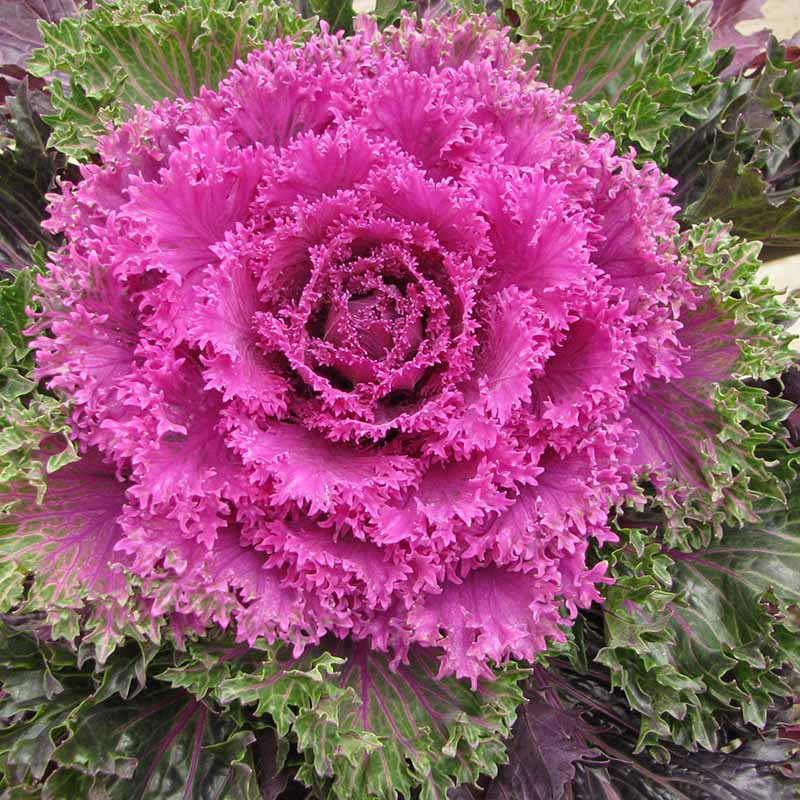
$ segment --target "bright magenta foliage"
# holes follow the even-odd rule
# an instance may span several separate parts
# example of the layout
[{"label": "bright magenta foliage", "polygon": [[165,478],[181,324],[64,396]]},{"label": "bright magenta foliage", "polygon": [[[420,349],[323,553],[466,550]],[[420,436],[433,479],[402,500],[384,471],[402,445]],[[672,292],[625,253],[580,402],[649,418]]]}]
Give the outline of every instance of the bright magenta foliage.
[{"label": "bright magenta foliage", "polygon": [[[68,238],[41,290],[43,335],[36,341],[39,374],[72,401],[74,429],[83,449],[117,475],[107,505],[114,523],[101,543],[111,571],[124,568],[136,576],[154,611],[171,613],[195,626],[235,623],[241,639],[282,637],[300,648],[328,633],[367,640],[402,660],[410,644],[442,648],[441,675],[491,676],[486,662],[535,657],[582,608],[599,599],[606,565],[586,565],[588,541],[614,538],[607,525],[609,508],[630,496],[639,467],[651,467],[654,481],[671,454],[647,399],[683,373],[694,340],[681,343],[678,316],[697,305],[675,248],[671,182],[652,165],[639,169],[607,139],[588,141],[565,96],[536,80],[507,36],[484,17],[464,22],[404,23],[383,35],[367,20],[351,40],[322,34],[302,46],[275,42],[237,66],[218,91],[138,113],[101,143],[102,164],[84,168],[84,180],[53,199],[51,228]],[[80,465],[53,475],[55,489],[80,475]]]}]

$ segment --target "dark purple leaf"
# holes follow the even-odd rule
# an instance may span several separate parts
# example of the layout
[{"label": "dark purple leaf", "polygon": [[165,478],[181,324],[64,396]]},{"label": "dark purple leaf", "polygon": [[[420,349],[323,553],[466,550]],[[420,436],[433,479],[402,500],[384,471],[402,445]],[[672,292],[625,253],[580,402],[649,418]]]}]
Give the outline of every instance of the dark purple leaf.
[{"label": "dark purple leaf", "polygon": [[486,793],[486,800],[561,800],[574,779],[576,761],[596,755],[597,751],[588,747],[583,738],[586,727],[576,712],[564,710],[552,695],[548,698],[537,694],[520,709],[509,747],[509,763],[501,767],[498,777],[491,783]]},{"label": "dark purple leaf", "polygon": [[263,800],[278,800],[288,786],[290,778],[289,772],[283,769],[283,760],[280,756],[279,745],[280,741],[275,730],[270,728],[265,728],[257,733],[254,741],[251,746],[257,781]]},{"label": "dark purple leaf", "polygon": [[[598,758],[592,761],[581,759],[575,763],[575,777],[566,796],[571,800],[794,800],[800,768],[797,743],[779,736],[781,713],[773,710],[762,732],[746,725],[727,725],[717,752],[691,752],[670,744],[658,751],[658,761],[645,752],[637,752],[639,718],[619,692],[611,688],[608,674],[595,667],[580,675],[559,662],[540,674],[576,717],[576,735],[592,747]],[[549,800],[558,800],[559,795],[545,796]]]},{"label": "dark purple leaf", "polygon": [[65,18],[77,16],[78,6],[74,0],[0,0],[0,67],[11,67],[24,68],[27,60],[33,50],[42,45],[38,26],[40,21],[56,23]]},{"label": "dark purple leaf", "polygon": [[0,269],[25,268],[31,264],[31,247],[38,242],[48,249],[56,244],[54,238],[42,230],[41,223],[46,214],[45,194],[55,189],[56,177],[66,169],[66,159],[60,154],[46,148],[50,128],[42,121],[40,114],[49,111],[49,103],[41,92],[30,89],[28,79],[24,78],[18,85],[15,97],[8,97],[5,107],[0,108],[0,230]]}]

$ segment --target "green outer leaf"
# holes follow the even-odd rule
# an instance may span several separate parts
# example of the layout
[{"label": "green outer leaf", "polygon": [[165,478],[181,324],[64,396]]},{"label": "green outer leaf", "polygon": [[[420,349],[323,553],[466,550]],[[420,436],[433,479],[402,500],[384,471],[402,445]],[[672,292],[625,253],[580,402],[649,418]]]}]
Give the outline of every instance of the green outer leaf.
[{"label": "green outer leaf", "polygon": [[[170,647],[131,643],[113,654],[95,676],[76,667],[76,655],[61,644],[49,645],[45,654],[26,636],[1,640],[19,650],[9,657],[18,672],[11,676],[4,705],[0,702],[0,759],[6,751],[15,784],[23,788],[49,772],[44,797],[61,798],[76,796],[156,800],[180,797],[194,758],[200,759],[190,797],[230,796],[201,792],[200,786],[218,785],[226,775],[241,784],[243,799],[257,782],[250,774],[248,749],[260,728],[257,769],[263,774],[263,786],[281,787],[287,782],[287,742],[301,754],[290,759],[297,776],[321,797],[367,800],[398,797],[443,798],[458,783],[475,783],[482,774],[494,775],[505,756],[504,740],[509,734],[522,696],[521,683],[528,673],[510,665],[498,671],[496,681],[482,683],[476,693],[457,679],[435,680],[435,658],[412,651],[410,663],[393,672],[384,655],[337,642],[338,654],[320,649],[292,659],[283,646],[258,643],[252,648],[234,643],[230,635],[212,635],[189,644],[186,652],[170,654]],[[25,709],[35,713],[29,722],[18,716]]]},{"label": "green outer leaf", "polygon": [[[780,375],[794,360],[786,330],[795,308],[757,278],[759,245],[731,236],[729,225],[713,221],[684,233],[681,246],[714,319],[729,321],[724,340],[734,334],[739,351],[729,379],[707,386],[686,383],[687,397],[676,396],[699,427],[669,433],[677,444],[682,434],[696,451],[699,443],[705,461],[697,462],[698,485],[688,496],[677,483],[648,498],[642,511],[626,511],[617,521],[622,543],[606,555],[615,584],[605,590],[606,645],[597,659],[612,670],[613,685],[623,689],[630,705],[643,715],[638,747],[663,755],[660,741],[666,738],[690,748],[715,746],[721,713],[735,713],[754,723],[763,723],[765,704],[786,691],[777,674],[784,663],[798,658],[798,648],[790,644],[789,621],[763,603],[772,590],[763,582],[755,584],[742,572],[753,559],[762,559],[766,575],[782,540],[792,543],[787,559],[800,558],[800,541],[793,518],[780,511],[786,501],[784,490],[795,480],[796,463],[786,450],[781,422],[790,406],[767,398],[765,391],[743,384],[744,377],[763,379]],[[766,548],[749,557],[742,547],[748,535],[762,536],[759,513],[786,529],[784,538],[763,536]],[[719,372],[713,363],[718,335],[710,328],[698,374]],[[712,559],[728,559],[717,571],[699,575],[696,559],[705,559],[707,552]],[[789,583],[781,605],[800,600],[800,582]],[[799,497],[789,496],[796,512]],[[733,606],[719,604],[723,595]]]},{"label": "green outer leaf", "polygon": [[[380,29],[382,29],[391,24],[395,24],[400,18],[401,14],[405,11],[410,13],[414,11],[415,7],[411,0],[376,0],[374,11],[372,13]],[[463,4],[454,2],[453,7]]]},{"label": "green outer leaf", "polygon": [[[253,652],[246,645],[236,644],[227,637],[220,640],[212,635],[206,637],[201,641],[188,643],[186,650],[174,665],[159,673],[157,677],[175,688],[183,688],[199,699],[203,699],[211,694],[215,696],[222,683],[230,677],[237,663],[241,663],[242,658]],[[254,652],[259,656],[257,663],[261,664],[263,647],[258,643]]]},{"label": "green outer leaf", "polygon": [[614,555],[610,573],[620,575],[617,584],[608,591],[604,608],[607,641],[597,660],[612,669],[612,686],[622,688],[631,706],[642,714],[639,749],[665,738],[690,749],[716,747],[721,712],[732,713],[757,726],[764,725],[766,710],[773,698],[789,693],[780,673],[786,662],[800,668],[800,640],[788,608],[800,602],[800,496],[791,496],[789,509],[775,502],[761,506],[759,521],[743,527],[726,530],[721,541],[702,551],[687,554],[673,549],[660,553],[650,544],[648,557],[661,559],[660,578],[651,580],[650,592],[646,591],[647,576],[656,573],[622,548]]},{"label": "green outer leaf", "polygon": [[218,696],[221,703],[257,704],[255,715],[271,714],[279,736],[291,736],[306,759],[296,776],[307,785],[328,784],[328,796],[338,800],[383,798],[394,800],[398,792],[408,798],[416,786],[421,799],[446,798],[448,789],[459,783],[476,781],[482,773],[495,774],[498,764],[505,758],[502,740],[509,733],[522,694],[519,685],[526,673],[511,666],[499,671],[496,682],[483,684],[473,693],[466,684],[453,679],[435,680],[434,658],[412,652],[410,664],[392,672],[386,658],[362,645],[344,652],[347,659],[322,652],[284,661],[274,649],[255,670],[237,672],[220,684]]},{"label": "green outer leaf", "polygon": [[48,658],[32,636],[11,631],[4,624],[0,629],[0,671],[2,675],[3,691],[0,695],[0,770],[4,777],[5,787],[21,784],[40,779],[44,774],[55,748],[51,733],[62,726],[71,712],[92,689],[92,683],[83,676],[55,676],[48,662]]},{"label": "green outer leaf", "polygon": [[[64,418],[64,410],[60,401],[39,391],[35,383],[27,377],[33,363],[25,331],[30,322],[25,309],[31,305],[31,288],[39,269],[31,269],[17,272],[11,271],[5,280],[0,280],[0,512],[7,513],[17,502],[21,494],[29,494],[33,503],[41,503],[46,489],[46,475],[77,459],[74,445],[69,439],[69,428]],[[4,559],[0,571],[0,611],[7,611],[21,601],[23,596],[23,583],[27,570],[14,559]],[[1,544],[9,546],[8,530]],[[20,542],[14,541],[13,549],[21,547]]]},{"label": "green outer leaf", "polygon": [[0,19],[2,26],[0,41],[0,70],[11,68],[24,69],[28,57],[39,41],[38,24],[40,20],[56,21],[63,17],[75,15],[82,0],[27,0],[0,0]]},{"label": "green outer leaf", "polygon": [[26,314],[26,309],[31,303],[31,288],[37,274],[35,269],[9,273],[9,279],[0,283],[0,349],[3,366],[16,366],[27,368],[32,367],[32,360],[29,356],[28,340],[24,333],[30,322]]},{"label": "green outer leaf", "polygon": [[55,72],[67,73],[71,80],[67,91],[56,78],[51,85],[52,101],[58,114],[45,119],[54,128],[50,144],[72,157],[83,159],[96,150],[96,141],[110,123],[120,123],[137,103],[148,107],[159,100],[195,96],[202,86],[214,89],[236,62],[265,40],[287,35],[303,36],[314,24],[300,19],[290,6],[267,0],[119,0],[102,4],[74,19],[42,25],[43,48],[33,53],[27,68],[34,74],[45,78]]},{"label": "green outer leaf", "polygon": [[340,709],[353,699],[352,693],[338,687],[334,679],[337,669],[344,661],[328,652],[306,653],[300,659],[287,658],[282,648],[256,644],[263,654],[248,670],[235,665],[227,678],[218,684],[216,695],[222,704],[228,704],[235,700],[243,704],[256,704],[255,716],[268,714],[272,717],[279,734],[286,737],[302,716],[325,700],[329,718],[334,724],[338,723]]},{"label": "green outer leaf", "polygon": [[505,7],[520,18],[516,32],[539,45],[533,56],[541,79],[558,88],[570,88],[581,115],[594,136],[609,132],[623,149],[633,145],[642,157],[664,163],[670,135],[704,117],[714,95],[713,71],[717,58],[709,48],[711,33],[706,24],[706,8],[692,8],[683,0],[507,0]]},{"label": "green outer leaf", "polygon": [[[212,797],[251,799],[258,797],[252,770],[245,762],[249,745],[254,739],[252,732],[236,730],[236,724],[224,714],[218,714],[186,693],[166,688],[154,688],[132,700],[114,700],[99,704],[87,701],[78,710],[68,726],[69,738],[54,751],[53,759],[61,765],[93,776],[113,800],[199,800]],[[55,800],[73,800],[72,796],[51,792]]]},{"label": "green outer leaf", "polygon": [[[61,635],[72,640],[80,631],[82,597],[63,598],[58,609],[50,602],[57,581],[26,582],[27,576],[60,545],[52,539],[45,547],[45,530],[21,529],[14,524],[14,513],[26,504],[35,511],[43,502],[49,475],[78,460],[62,402],[39,389],[27,376],[33,364],[25,331],[29,323],[25,309],[31,305],[31,286],[42,266],[26,271],[11,272],[6,280],[0,282],[0,510],[3,514],[0,542],[0,552],[5,554],[0,560],[0,612],[25,608],[29,611],[47,609],[54,636]],[[109,607],[102,607],[82,619],[89,631],[95,621],[96,655],[102,660],[108,653],[120,631],[111,631]],[[62,529],[49,531],[57,538],[69,540],[69,532]],[[44,527],[46,517],[35,512],[32,517]],[[41,259],[41,252],[34,249],[34,254]]]},{"label": "green outer leaf", "polygon": [[794,363],[795,357],[791,344],[795,337],[787,329],[797,319],[799,308],[796,295],[787,297],[770,286],[766,278],[759,276],[761,243],[744,240],[731,232],[731,224],[716,220],[711,220],[693,227],[683,235],[682,246],[690,262],[692,282],[704,288],[719,305],[722,313],[734,322],[740,335],[737,339],[740,357],[732,377],[741,380],[755,378],[763,380],[778,376]]},{"label": "green outer leaf", "polygon": [[75,800],[79,798],[102,798],[108,800],[202,800],[224,797],[228,800],[261,800],[248,751],[254,735],[229,714],[220,713],[182,690],[170,688],[167,684],[146,683],[147,666],[170,657],[167,651],[157,655],[154,647],[131,645],[115,654],[99,675],[78,667],[74,651],[39,639],[44,632],[25,624],[20,631],[0,628],[0,659],[4,691],[0,699],[0,769],[6,797],[38,797],[47,800]]}]

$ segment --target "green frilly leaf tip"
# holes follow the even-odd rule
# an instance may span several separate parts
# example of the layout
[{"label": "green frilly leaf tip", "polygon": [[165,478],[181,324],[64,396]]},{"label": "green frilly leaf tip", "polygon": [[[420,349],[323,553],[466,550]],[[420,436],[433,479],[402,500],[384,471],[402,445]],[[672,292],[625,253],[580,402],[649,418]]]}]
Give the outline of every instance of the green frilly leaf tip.
[{"label": "green frilly leaf tip", "polygon": [[[203,86],[214,89],[236,61],[267,40],[288,36],[302,37],[314,27],[314,22],[302,19],[289,4],[260,0],[112,0],[57,24],[41,23],[43,46],[32,55],[26,68],[34,75],[51,79],[49,87],[56,114],[44,118],[53,128],[50,145],[81,161],[97,150],[97,139],[109,124],[122,122],[136,105],[150,106],[159,100],[194,97]],[[321,10],[327,14],[336,9],[335,24],[346,27],[345,5],[329,2]],[[67,87],[53,73],[65,73],[71,78]]]},{"label": "green frilly leaf tip", "polygon": [[716,93],[714,72],[719,58],[710,49],[711,32],[707,25],[707,7],[692,8],[683,0],[514,0],[504,3],[503,21],[513,23],[514,33],[536,45],[533,57],[540,79],[559,89],[569,88],[579,113],[593,135],[611,134],[622,148],[634,146],[641,158],[664,164],[671,134],[691,128],[705,117]]},{"label": "green frilly leaf tip", "polygon": [[256,715],[269,713],[280,736],[290,736],[303,756],[296,778],[331,800],[394,800],[399,797],[419,796],[423,800],[447,797],[448,790],[459,784],[476,782],[482,774],[496,775],[498,765],[506,760],[503,741],[509,734],[523,696],[520,684],[527,672],[510,665],[498,671],[495,682],[482,682],[476,692],[457,679],[436,679],[435,659],[413,650],[408,664],[392,669],[386,657],[363,644],[334,647],[335,655],[325,651],[282,663],[275,655],[252,671],[243,671],[220,683],[219,701],[256,705]]}]

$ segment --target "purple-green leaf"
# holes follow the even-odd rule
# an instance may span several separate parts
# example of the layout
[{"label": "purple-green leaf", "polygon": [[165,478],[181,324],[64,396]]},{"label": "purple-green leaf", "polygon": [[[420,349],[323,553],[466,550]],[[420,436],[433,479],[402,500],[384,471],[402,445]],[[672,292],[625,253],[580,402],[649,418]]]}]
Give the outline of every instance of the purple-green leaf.
[{"label": "purple-green leaf", "polygon": [[392,669],[386,656],[364,644],[342,643],[332,651],[307,652],[299,659],[281,657],[278,648],[266,649],[260,662],[235,671],[220,684],[217,695],[222,703],[237,701],[248,707],[254,705],[257,717],[271,716],[279,736],[289,737],[306,759],[297,772],[297,779],[337,800],[366,797],[393,800],[399,795],[443,800],[457,784],[476,782],[481,774],[494,774],[505,753],[503,741],[508,735],[523,693],[519,685],[526,673],[511,666],[499,670],[495,682],[482,682],[474,692],[467,683],[452,678],[437,680],[435,658],[412,651],[409,663]]},{"label": "purple-green leaf", "polygon": [[63,152],[83,160],[97,148],[97,138],[111,121],[116,123],[128,116],[136,104],[149,106],[162,99],[189,98],[197,94],[203,86],[214,89],[235,63],[266,39],[295,34],[301,35],[312,24],[301,19],[290,5],[264,0],[135,0],[123,3],[103,3],[77,18],[42,24],[43,47],[27,62],[30,73],[43,77],[66,73],[70,80],[66,87],[56,78],[49,86],[57,114],[47,119],[54,127],[51,143]]},{"label": "purple-green leaf", "polygon": [[712,217],[731,223],[735,234],[751,239],[759,239],[769,246],[796,248],[800,241],[800,68],[773,39],[767,48],[764,64],[718,85],[717,95],[706,116],[691,129],[678,132],[672,139],[667,169],[678,181],[676,196],[686,223],[702,222]]},{"label": "purple-green leaf", "polygon": [[[800,649],[790,609],[800,602],[800,498],[791,495],[788,509],[779,502],[761,503],[757,520],[744,526],[726,529],[720,541],[692,553],[667,549],[659,558],[667,557],[667,573],[648,587],[636,577],[637,562],[655,556],[651,549],[638,557],[623,546],[613,555],[610,571],[618,582],[608,590],[604,608],[606,642],[597,659],[611,669],[612,685],[622,689],[631,707],[642,714],[638,748],[659,747],[659,741],[672,742],[689,749],[719,747],[721,722],[727,717],[762,727],[770,704],[790,691],[783,679],[786,666],[800,667]],[[645,561],[644,574],[653,574]]]}]

